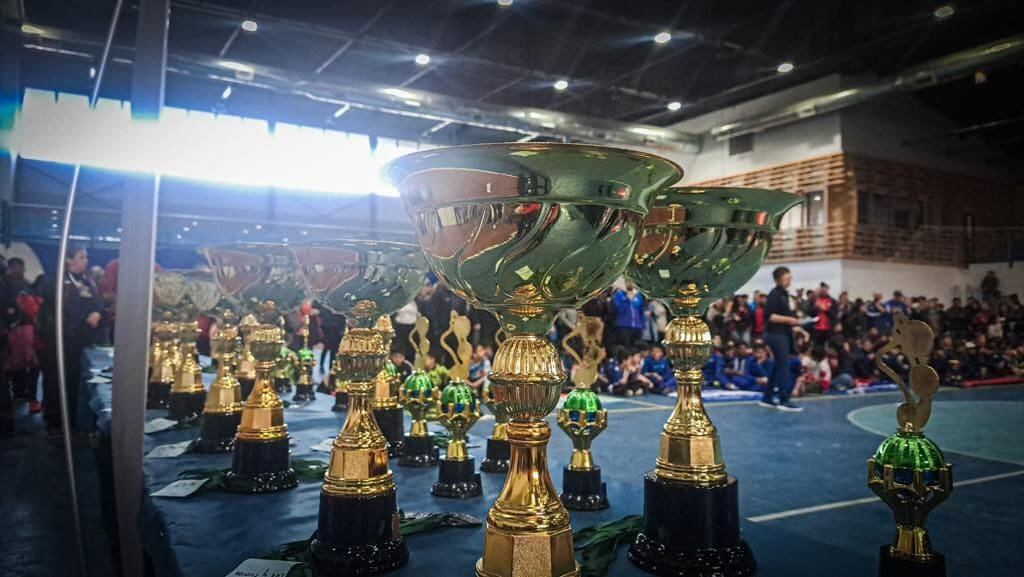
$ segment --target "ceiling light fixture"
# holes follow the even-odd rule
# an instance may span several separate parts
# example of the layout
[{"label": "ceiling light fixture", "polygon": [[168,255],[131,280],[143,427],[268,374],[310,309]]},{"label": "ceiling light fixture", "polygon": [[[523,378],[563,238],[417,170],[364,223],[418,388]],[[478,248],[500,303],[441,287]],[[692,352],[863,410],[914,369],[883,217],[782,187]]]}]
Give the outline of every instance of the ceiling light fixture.
[{"label": "ceiling light fixture", "polygon": [[339,118],[350,110],[350,106],[347,102],[340,107],[333,113],[333,118]]},{"label": "ceiling light fixture", "polygon": [[667,104],[667,109],[670,111],[677,111],[681,109],[682,105],[682,103],[678,101],[673,101]]},{"label": "ceiling light fixture", "polygon": [[221,67],[238,72],[248,74],[253,74],[254,70],[251,66],[238,62],[227,60],[222,60],[218,63]]},{"label": "ceiling light fixture", "polygon": [[567,89],[569,85],[568,80],[560,79],[553,84],[554,89],[559,91],[563,91]]},{"label": "ceiling light fixture", "polygon": [[97,72],[95,67],[90,67],[89,70],[89,78],[93,80],[96,76]]},{"label": "ceiling light fixture", "polygon": [[497,4],[500,6],[505,7],[511,6],[513,4],[513,0],[497,0]]},{"label": "ceiling light fixture", "polygon": [[224,88],[224,89],[221,95],[221,99],[224,100],[228,99],[231,96],[232,92],[232,87],[229,85]]},{"label": "ceiling light fixture", "polygon": [[430,56],[424,53],[421,53],[416,56],[414,60],[417,65],[425,66],[425,65],[429,64],[431,59]]},{"label": "ceiling light fixture", "polygon": [[246,19],[240,24],[243,31],[250,32],[256,32],[258,29],[258,25],[255,21]]},{"label": "ceiling light fixture", "polygon": [[951,4],[943,4],[934,10],[933,14],[936,18],[941,20],[949,18],[955,14],[955,7]]},{"label": "ceiling light fixture", "polygon": [[668,32],[661,32],[655,35],[653,39],[655,43],[660,44],[666,44],[672,39],[672,35]]},{"label": "ceiling light fixture", "polygon": [[387,88],[380,91],[387,95],[397,98],[407,100],[418,100],[418,96],[412,92],[404,90],[397,88]]},{"label": "ceiling light fixture", "polygon": [[46,33],[44,29],[28,24],[22,24],[20,29],[23,34],[29,34],[42,35]]},{"label": "ceiling light fixture", "polygon": [[786,61],[788,62],[783,62],[778,65],[777,70],[778,73],[788,73],[794,70],[795,67],[793,63]]}]

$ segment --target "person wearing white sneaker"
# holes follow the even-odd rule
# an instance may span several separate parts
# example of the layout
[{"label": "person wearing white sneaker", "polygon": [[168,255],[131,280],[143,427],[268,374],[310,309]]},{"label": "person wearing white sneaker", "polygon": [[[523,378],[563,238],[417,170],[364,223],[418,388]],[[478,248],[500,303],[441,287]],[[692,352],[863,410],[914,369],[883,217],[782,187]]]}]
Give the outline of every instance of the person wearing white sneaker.
[{"label": "person wearing white sneaker", "polygon": [[[812,325],[817,318],[799,319],[791,309],[788,290],[793,276],[787,267],[778,267],[772,272],[776,286],[768,295],[765,307],[765,316],[767,320],[765,330],[765,341],[773,355],[773,371],[765,388],[762,400],[758,404],[763,407],[776,408],[783,411],[794,412],[803,411],[802,407],[790,401],[790,395],[793,385],[790,369],[789,357],[793,351],[793,327],[801,325]],[[777,393],[778,402],[774,401]]]}]

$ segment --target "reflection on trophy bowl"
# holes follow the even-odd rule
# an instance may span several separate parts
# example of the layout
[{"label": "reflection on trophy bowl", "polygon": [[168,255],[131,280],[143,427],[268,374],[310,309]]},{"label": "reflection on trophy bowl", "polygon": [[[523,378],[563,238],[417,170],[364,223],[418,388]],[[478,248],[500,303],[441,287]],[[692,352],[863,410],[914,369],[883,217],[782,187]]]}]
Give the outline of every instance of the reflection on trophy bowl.
[{"label": "reflection on trophy bowl", "polygon": [[457,294],[476,306],[496,313],[503,328],[510,334],[541,334],[547,331],[556,309],[576,307],[612,283],[629,260],[651,192],[680,178],[682,170],[671,162],[642,153],[594,146],[539,143],[523,143],[455,147],[412,154],[392,162],[385,168],[388,179],[398,187],[412,219],[414,231],[432,270]]},{"label": "reflection on trophy bowl", "polygon": [[666,189],[656,195],[641,230],[635,254],[626,273],[649,298],[669,299],[669,304],[675,308],[702,311],[713,301],[731,295],[754,275],[766,257],[771,244],[771,237],[778,229],[782,216],[800,200],[796,195],[774,190],[705,187]]},{"label": "reflection on trophy bowl", "polygon": [[177,311],[185,297],[187,292],[187,279],[178,271],[163,270],[154,272],[153,281],[153,305],[158,309],[164,311]]},{"label": "reflection on trophy bowl", "polygon": [[213,277],[222,294],[234,304],[252,312],[264,301],[273,301],[280,313],[288,312],[300,306],[305,297],[305,293],[292,252],[286,245],[267,243],[239,243],[204,247],[200,250],[210,265]]}]

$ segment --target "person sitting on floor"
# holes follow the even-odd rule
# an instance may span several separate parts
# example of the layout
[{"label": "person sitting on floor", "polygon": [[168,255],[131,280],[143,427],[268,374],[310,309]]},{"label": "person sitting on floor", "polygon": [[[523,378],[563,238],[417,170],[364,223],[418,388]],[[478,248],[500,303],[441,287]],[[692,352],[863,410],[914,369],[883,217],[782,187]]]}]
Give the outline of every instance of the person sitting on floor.
[{"label": "person sitting on floor", "polygon": [[432,354],[427,354],[425,358],[424,371],[428,376],[436,389],[443,389],[447,384],[449,380],[449,372],[447,368],[437,362],[437,358]]},{"label": "person sitting on floor", "polygon": [[644,357],[641,370],[643,375],[649,379],[653,385],[652,391],[659,394],[667,394],[676,390],[677,385],[673,369],[671,363],[666,356],[663,346],[659,344],[655,344],[649,351],[648,355]]},{"label": "person sitting on floor", "polygon": [[653,386],[650,380],[642,374],[641,369],[640,353],[630,353],[624,349],[620,349],[619,354],[619,364],[621,368],[621,375],[618,381],[612,384],[612,393],[616,395],[632,396],[645,394]]},{"label": "person sitting on floor", "polygon": [[613,385],[619,382],[622,375],[622,370],[619,363],[620,347],[613,347],[610,354],[606,356],[600,367],[597,377],[596,383],[600,392],[612,393]]},{"label": "person sitting on floor", "polygon": [[744,342],[738,342],[735,348],[735,353],[729,364],[722,369],[722,383],[723,387],[729,390],[751,390],[755,388],[755,378],[752,374],[753,367],[757,365],[754,357],[749,351],[747,344]]}]

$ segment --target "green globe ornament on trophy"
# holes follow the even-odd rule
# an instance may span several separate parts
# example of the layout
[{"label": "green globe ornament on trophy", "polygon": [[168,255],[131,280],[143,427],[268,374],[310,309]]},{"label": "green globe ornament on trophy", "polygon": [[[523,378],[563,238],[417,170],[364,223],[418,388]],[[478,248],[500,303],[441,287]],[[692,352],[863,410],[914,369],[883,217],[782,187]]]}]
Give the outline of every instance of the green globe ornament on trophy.
[{"label": "green globe ornament on trophy", "polygon": [[[876,366],[898,385],[905,399],[897,409],[898,431],[884,440],[867,464],[869,488],[880,497],[893,512],[896,523],[896,531],[892,544],[881,545],[878,576],[883,577],[945,577],[945,556],[932,550],[928,533],[924,526],[928,514],[951,494],[953,489],[952,466],[946,463],[938,446],[924,435],[923,430],[931,414],[932,397],[938,391],[939,377],[935,370],[927,364],[934,340],[932,329],[925,322],[909,320],[898,310],[894,315],[893,338],[876,353]],[[885,353],[898,348],[910,362],[909,385],[882,360]]]},{"label": "green globe ornament on trophy", "polygon": [[[442,334],[440,345],[450,354],[454,364],[450,371],[451,380],[442,391],[438,405],[438,420],[449,432],[450,438],[444,459],[440,463],[438,480],[432,487],[432,494],[439,497],[468,498],[482,495],[481,475],[475,471],[475,459],[468,453],[466,438],[469,429],[478,421],[480,416],[478,404],[472,389],[466,381],[469,371],[469,364],[472,348],[468,341],[472,328],[469,318],[452,311],[448,330]],[[447,342],[449,336],[455,336],[456,346],[452,349]]]},{"label": "green globe ornament on trophy", "polygon": [[[601,479],[601,468],[595,464],[590,450],[592,442],[607,426],[607,411],[603,409],[600,399],[592,387],[596,378],[599,366],[606,353],[601,344],[603,325],[600,319],[579,313],[574,329],[562,339],[563,350],[575,360],[573,378],[574,388],[567,396],[557,414],[558,425],[573,441],[573,451],[569,464],[564,467],[561,500],[569,510],[589,511],[609,508],[605,484]],[[582,354],[578,353],[569,343],[576,336],[582,341]]]},{"label": "green globe ornament on trophy", "polygon": [[638,245],[626,275],[648,298],[665,300],[676,316],[667,327],[664,343],[679,386],[677,403],[662,432],[655,469],[645,475],[644,525],[629,553],[629,559],[644,571],[665,576],[701,576],[744,577],[755,574],[756,560],[740,533],[737,479],[726,473],[717,430],[704,409],[701,393],[703,378],[701,369],[712,351],[711,333],[704,317],[710,302],[731,295],[753,276],[764,260],[784,213],[800,201],[796,196],[782,191],[708,187],[704,188],[670,188],[657,194],[642,228]]},{"label": "green globe ornament on trophy", "polygon": [[295,393],[291,401],[298,403],[307,403],[316,399],[312,376],[313,369],[317,363],[314,353],[309,347],[309,317],[305,316],[302,326],[294,333],[302,339],[302,346],[296,353],[298,362],[297,366],[298,374],[295,385]]},{"label": "green globe ornament on trophy", "polygon": [[[439,395],[430,377],[421,368],[416,368],[406,379],[402,386],[400,395],[401,403],[412,417],[410,429],[403,439],[402,453],[399,458],[399,465],[409,467],[429,467],[437,464],[439,451],[434,445],[432,436],[427,427],[427,413],[429,408],[437,403]],[[417,350],[417,358],[422,357]]]}]

